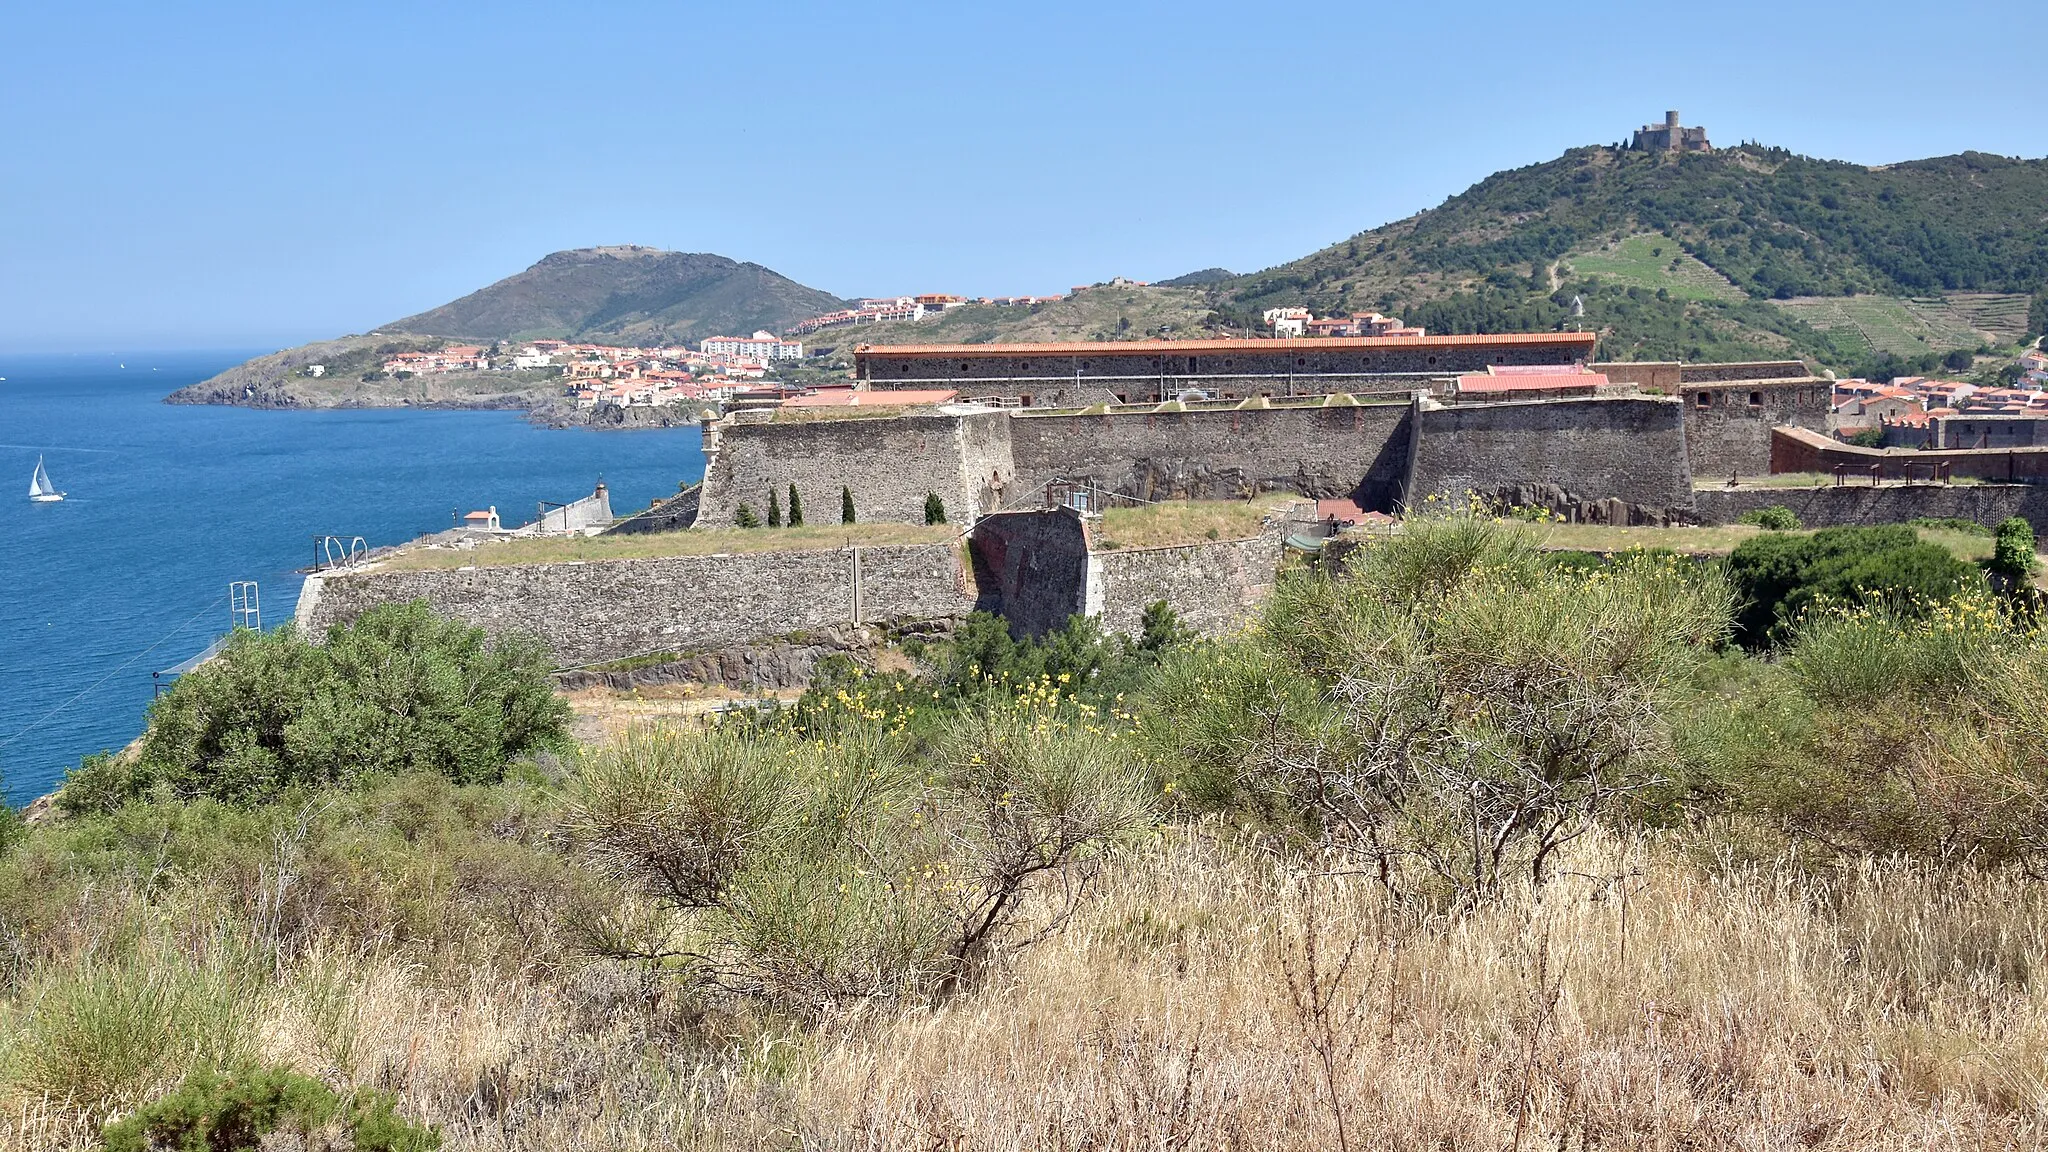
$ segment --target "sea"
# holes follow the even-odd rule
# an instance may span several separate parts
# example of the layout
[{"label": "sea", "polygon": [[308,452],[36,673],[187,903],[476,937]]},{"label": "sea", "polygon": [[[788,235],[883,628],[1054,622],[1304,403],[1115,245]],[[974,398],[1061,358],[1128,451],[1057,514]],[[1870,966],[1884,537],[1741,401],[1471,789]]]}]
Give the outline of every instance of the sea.
[{"label": "sea", "polygon": [[[515,413],[399,409],[280,411],[166,405],[162,397],[266,350],[0,356],[0,478],[12,477],[0,498],[0,784],[16,806],[52,791],[85,754],[121,748],[140,733],[162,673],[200,652],[231,627],[230,583],[255,581],[261,626],[271,629],[291,620],[303,577],[324,535],[388,546],[449,527],[459,513],[495,506],[507,528],[532,521],[541,501],[566,502],[589,495],[602,478],[617,514],[635,510],[702,477],[705,462],[697,429],[635,430],[543,429]],[[38,456],[65,501],[33,504],[26,498]]]}]

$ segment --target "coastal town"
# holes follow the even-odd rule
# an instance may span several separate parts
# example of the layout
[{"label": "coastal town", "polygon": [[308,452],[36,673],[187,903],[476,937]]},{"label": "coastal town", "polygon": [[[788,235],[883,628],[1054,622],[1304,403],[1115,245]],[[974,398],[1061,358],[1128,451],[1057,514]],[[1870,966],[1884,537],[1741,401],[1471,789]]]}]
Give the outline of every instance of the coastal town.
[{"label": "coastal town", "polygon": [[[833,327],[894,321],[921,321],[970,304],[1012,307],[1046,303],[1063,297],[969,297],[931,293],[860,301],[856,308],[812,317],[793,325],[785,337],[761,329],[744,336],[709,336],[689,346],[616,346],[546,339],[490,345],[452,344],[434,350],[391,353],[381,370],[397,378],[506,370],[553,371],[563,377],[562,394],[577,410],[694,407],[719,410],[853,406],[863,402],[856,380],[810,379],[800,383],[777,377],[778,371],[807,361],[802,335]],[[1937,448],[1996,448],[2037,444],[2036,424],[2048,420],[2048,352],[2028,348],[2015,359],[1971,380],[1906,375],[1886,380],[1847,378],[1832,383],[1830,431],[1836,439],[1866,447]],[[1266,333],[1278,340],[1421,339],[1427,330],[1376,312],[1318,316],[1305,307],[1268,308],[1261,317]],[[888,399],[892,406],[946,403],[961,395],[955,388],[932,387],[913,396],[899,391]],[[1468,386],[1478,392],[1493,380]]]}]

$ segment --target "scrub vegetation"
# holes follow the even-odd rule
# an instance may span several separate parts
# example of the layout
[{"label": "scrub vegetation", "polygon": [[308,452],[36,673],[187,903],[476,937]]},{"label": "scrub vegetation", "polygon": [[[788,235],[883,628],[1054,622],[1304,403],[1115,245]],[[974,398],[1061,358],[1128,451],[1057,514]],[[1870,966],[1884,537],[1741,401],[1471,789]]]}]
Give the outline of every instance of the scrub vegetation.
[{"label": "scrub vegetation", "polygon": [[[2047,889],[2048,651],[2030,590],[1901,534],[1754,534],[1729,558],[1546,552],[1539,527],[1466,514],[1416,522],[1353,550],[1342,571],[1289,570],[1261,615],[1227,637],[1195,639],[1159,604],[1135,639],[1107,636],[1085,617],[1035,640],[981,615],[886,672],[829,660],[799,701],[567,748],[541,707],[521,738],[479,724],[468,703],[545,694],[537,662],[412,607],[333,633],[319,656],[292,637],[243,638],[158,704],[139,752],[74,773],[55,817],[5,827],[0,876],[0,1141],[25,1147],[170,1146],[202,1125],[214,1147],[254,1147],[259,1130],[315,1148],[961,1148],[2011,1147],[2039,1143],[2048,1090]],[[2031,543],[2004,529],[2004,563],[2031,565]]]}]

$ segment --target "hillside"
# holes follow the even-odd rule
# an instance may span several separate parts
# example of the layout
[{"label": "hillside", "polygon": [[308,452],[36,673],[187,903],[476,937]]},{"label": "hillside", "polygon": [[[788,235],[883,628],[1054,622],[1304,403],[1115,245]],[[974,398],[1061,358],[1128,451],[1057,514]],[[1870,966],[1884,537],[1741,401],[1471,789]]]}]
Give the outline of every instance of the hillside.
[{"label": "hillside", "polygon": [[778,331],[808,316],[844,306],[838,298],[795,282],[759,265],[703,253],[680,253],[635,246],[616,246],[555,252],[524,271],[450,303],[382,326],[378,333],[431,335],[476,342],[542,338],[562,338],[614,344],[665,344],[765,329]]},{"label": "hillside", "polygon": [[[2010,342],[2027,329],[2028,299],[2048,282],[2048,161],[2019,161],[1975,152],[1872,169],[1747,145],[1673,159],[1601,147],[1576,148],[1556,160],[1496,174],[1431,210],[1358,235],[1300,259],[1216,285],[1219,301],[1241,318],[1278,304],[1304,304],[1321,311],[1382,309],[1445,332],[1553,326],[1568,320],[1571,297],[1583,297],[1586,322],[1610,334],[1606,355],[1710,356],[1746,352],[1795,353],[1845,369],[1887,353],[1899,356]],[[1870,324],[1811,300],[1849,297],[1885,303],[1850,307],[1870,315]],[[2047,311],[2036,297],[2032,325],[2037,331]]]},{"label": "hillside", "polygon": [[[801,318],[842,306],[837,297],[800,285],[761,266],[709,254],[668,252],[647,247],[623,246],[556,252],[524,271],[443,306],[385,325],[374,333],[318,342],[258,357],[170,395],[167,402],[268,408],[423,407],[537,409],[559,396],[559,374],[541,371],[436,374],[405,380],[387,379],[377,370],[392,353],[435,348],[452,341],[491,343],[540,338],[575,339],[592,343],[664,345],[698,341],[707,336],[787,328]],[[325,368],[322,377],[308,375],[312,364]]]},{"label": "hillside", "polygon": [[824,329],[803,337],[811,353],[845,353],[858,344],[1030,342],[1153,338],[1211,334],[1220,328],[1209,294],[1196,288],[1106,286],[1090,288],[1056,301],[1029,307],[1002,307],[976,304],[957,307],[931,319]]}]

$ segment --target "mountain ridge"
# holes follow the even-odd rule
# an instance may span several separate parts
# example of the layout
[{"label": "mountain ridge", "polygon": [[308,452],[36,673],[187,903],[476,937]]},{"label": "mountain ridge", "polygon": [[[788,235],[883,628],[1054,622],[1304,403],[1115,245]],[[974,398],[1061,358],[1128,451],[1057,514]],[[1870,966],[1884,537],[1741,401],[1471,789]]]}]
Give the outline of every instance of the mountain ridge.
[{"label": "mountain ridge", "polygon": [[634,245],[617,245],[552,252],[526,269],[441,306],[379,326],[376,333],[435,336],[481,342],[549,338],[611,343],[667,344],[764,329],[779,331],[806,317],[843,306],[841,298],[798,283],[763,266],[711,253],[674,252]]}]

